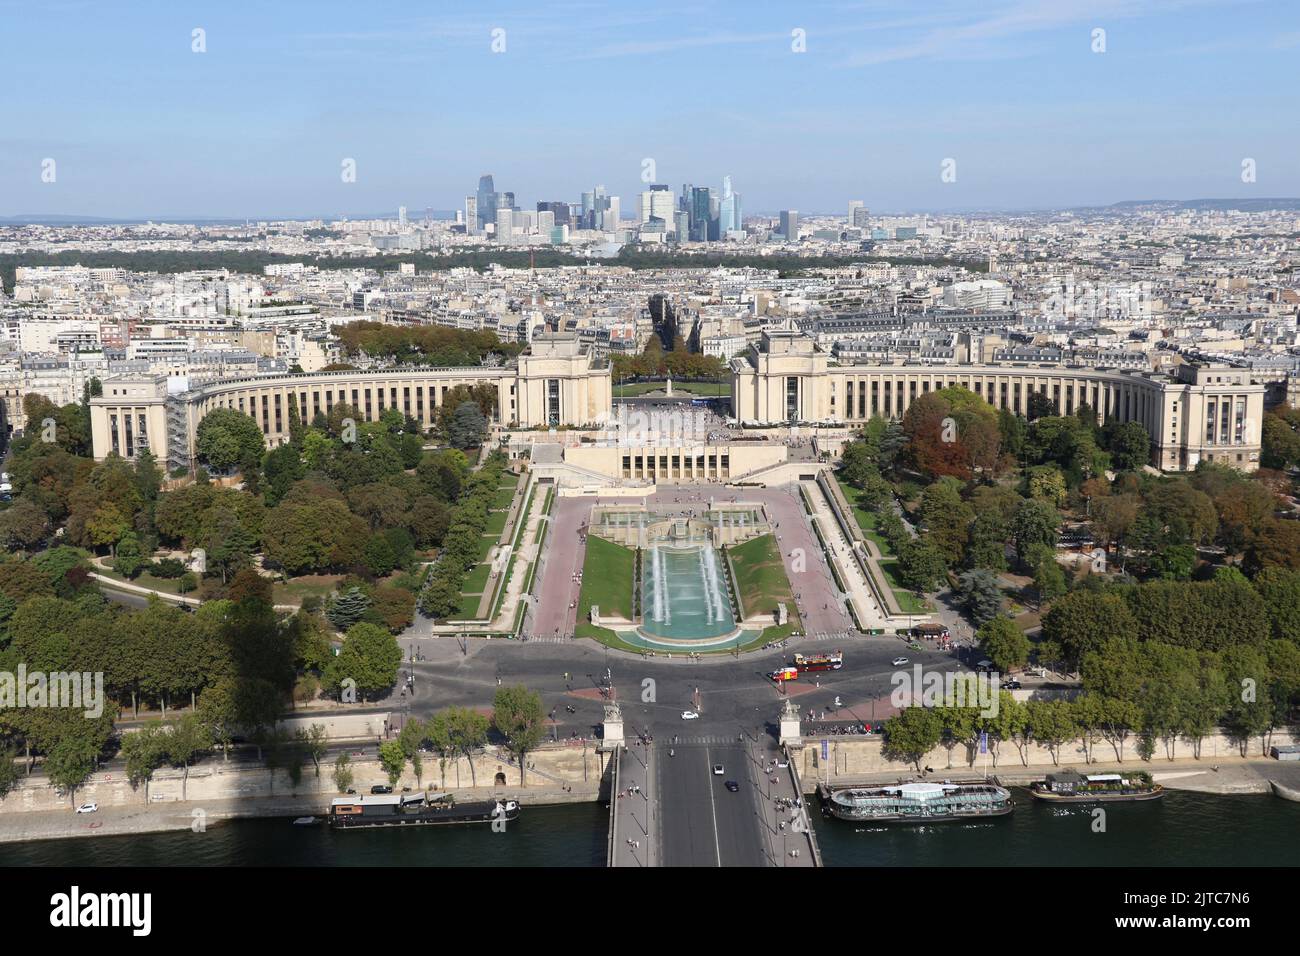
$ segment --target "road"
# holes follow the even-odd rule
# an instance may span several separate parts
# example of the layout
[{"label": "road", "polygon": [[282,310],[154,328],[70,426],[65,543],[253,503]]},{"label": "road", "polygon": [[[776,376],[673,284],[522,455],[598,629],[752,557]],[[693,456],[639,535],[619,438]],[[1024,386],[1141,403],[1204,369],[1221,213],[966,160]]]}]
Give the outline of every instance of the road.
[{"label": "road", "polygon": [[[700,734],[674,745],[667,739],[656,738],[655,745],[658,772],[657,791],[661,824],[661,864],[667,866],[764,866],[766,861],[759,809],[759,793],[751,773],[751,763],[740,743],[708,743],[709,739],[722,740],[725,735]],[[736,781],[740,790],[731,793],[724,784],[729,780]],[[720,775],[713,772],[714,765],[722,765],[724,772]],[[676,756],[667,756],[670,748]]]}]

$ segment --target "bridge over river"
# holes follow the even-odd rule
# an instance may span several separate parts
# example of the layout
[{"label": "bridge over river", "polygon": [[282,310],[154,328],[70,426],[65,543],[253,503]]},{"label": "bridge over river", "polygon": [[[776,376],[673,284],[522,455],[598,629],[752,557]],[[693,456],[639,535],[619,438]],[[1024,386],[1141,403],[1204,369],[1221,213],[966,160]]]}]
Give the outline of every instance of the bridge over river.
[{"label": "bridge over river", "polygon": [[795,770],[775,741],[765,732],[711,724],[705,714],[682,727],[684,732],[674,735],[628,734],[611,763],[609,865],[620,867],[818,866],[820,857],[805,798],[800,794]]}]

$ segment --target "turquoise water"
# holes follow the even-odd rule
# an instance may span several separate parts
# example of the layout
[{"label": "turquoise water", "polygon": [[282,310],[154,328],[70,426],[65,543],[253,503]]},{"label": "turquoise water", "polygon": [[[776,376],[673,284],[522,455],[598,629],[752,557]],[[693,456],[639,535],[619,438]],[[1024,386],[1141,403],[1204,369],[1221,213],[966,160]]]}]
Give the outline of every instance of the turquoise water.
[{"label": "turquoise water", "polygon": [[721,559],[711,546],[700,544],[686,548],[652,547],[642,552],[642,632],[649,637],[661,637],[679,640],[716,638],[731,634],[737,629],[727,593]]}]

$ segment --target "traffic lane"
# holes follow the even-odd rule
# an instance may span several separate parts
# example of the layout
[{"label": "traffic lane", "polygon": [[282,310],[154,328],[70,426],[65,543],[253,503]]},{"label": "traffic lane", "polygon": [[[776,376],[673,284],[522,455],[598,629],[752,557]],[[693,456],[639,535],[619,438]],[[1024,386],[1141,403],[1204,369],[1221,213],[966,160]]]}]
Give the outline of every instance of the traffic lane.
[{"label": "traffic lane", "polygon": [[[765,866],[763,835],[751,762],[741,744],[737,744],[710,748],[711,763],[723,765],[724,771],[722,775],[709,774],[712,785],[719,853],[722,866],[739,867]],[[737,793],[729,792],[724,783],[729,780],[735,781],[739,787]]]},{"label": "traffic lane", "polygon": [[658,782],[657,789],[660,829],[660,858],[662,865],[670,867],[706,867],[719,865],[720,843],[714,815],[716,801],[712,791],[709,749],[704,746],[669,746],[656,742],[658,752],[655,759]]}]

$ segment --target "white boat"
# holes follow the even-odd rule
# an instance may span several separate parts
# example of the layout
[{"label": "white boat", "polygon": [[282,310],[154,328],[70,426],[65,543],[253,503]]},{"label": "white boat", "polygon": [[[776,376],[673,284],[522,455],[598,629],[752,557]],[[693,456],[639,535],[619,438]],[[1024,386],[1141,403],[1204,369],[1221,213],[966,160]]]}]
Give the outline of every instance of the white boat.
[{"label": "white boat", "polygon": [[293,825],[306,826],[316,825],[319,821],[315,816],[303,816],[293,820]]}]

